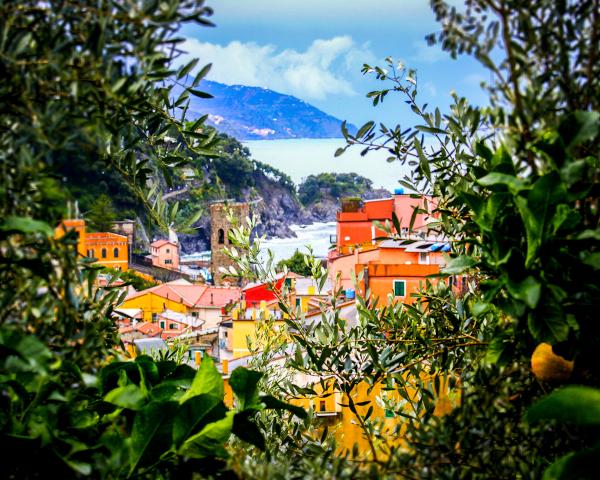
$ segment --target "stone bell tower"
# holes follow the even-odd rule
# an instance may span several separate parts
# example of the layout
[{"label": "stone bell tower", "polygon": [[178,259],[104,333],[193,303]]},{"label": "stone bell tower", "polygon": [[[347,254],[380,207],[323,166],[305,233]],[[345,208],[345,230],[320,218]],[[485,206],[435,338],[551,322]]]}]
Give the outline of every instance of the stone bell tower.
[{"label": "stone bell tower", "polygon": [[234,264],[224,252],[223,247],[230,245],[228,234],[233,225],[228,219],[228,212],[237,221],[238,225],[245,223],[245,219],[249,214],[249,207],[248,203],[214,203],[210,205],[211,225],[211,273],[215,285],[222,285],[226,282],[236,283],[234,279],[223,278],[224,274],[220,271],[220,267],[228,267]]}]

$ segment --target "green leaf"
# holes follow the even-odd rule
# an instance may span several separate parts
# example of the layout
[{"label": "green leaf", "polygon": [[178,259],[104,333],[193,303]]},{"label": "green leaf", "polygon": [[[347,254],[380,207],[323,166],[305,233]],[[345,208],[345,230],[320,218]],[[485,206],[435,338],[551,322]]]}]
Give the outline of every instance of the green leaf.
[{"label": "green leaf", "polygon": [[502,361],[508,345],[507,339],[504,335],[500,335],[493,338],[488,347],[486,353],[485,359],[487,363],[494,364],[499,363],[503,363]]},{"label": "green leaf", "polygon": [[600,390],[594,388],[583,386],[567,386],[567,387],[557,390],[540,400],[527,410],[526,416],[526,420],[530,423],[538,422],[542,420],[555,420],[580,425],[595,426],[600,425]]},{"label": "green leaf", "polygon": [[50,238],[53,234],[53,230],[47,223],[27,217],[7,216],[0,225],[0,231],[11,232],[19,232],[28,234],[41,233]]},{"label": "green leaf", "polygon": [[197,89],[187,88],[187,92],[188,91],[193,95],[197,97],[202,98],[209,99],[214,97],[210,94],[209,93],[198,90]]},{"label": "green leaf", "polygon": [[539,342],[547,342],[553,344],[568,340],[567,339],[572,326],[568,317],[565,316],[558,306],[555,306],[555,310],[548,312],[532,312],[528,317],[528,328],[533,337]]},{"label": "green leaf", "polygon": [[452,275],[459,274],[477,265],[478,261],[470,256],[462,255],[451,260],[447,266],[442,269],[442,273]]},{"label": "green leaf", "polygon": [[244,368],[245,367],[237,367],[232,373],[229,380],[229,383],[233,390],[239,402],[239,407],[242,411],[247,408],[260,409],[261,406],[258,394],[258,383],[263,375],[262,373]]},{"label": "green leaf", "polygon": [[259,398],[262,403],[264,403],[266,408],[270,409],[283,410],[287,410],[291,412],[295,415],[300,418],[306,418],[307,414],[305,410],[301,407],[290,404],[276,398],[270,395],[261,395]]},{"label": "green leaf", "polygon": [[507,287],[509,292],[513,297],[526,303],[528,307],[532,308],[532,309],[536,307],[539,301],[541,293],[541,285],[534,277],[530,276],[518,283],[508,282]]},{"label": "green leaf", "polygon": [[223,380],[220,373],[217,370],[211,357],[207,355],[203,357],[203,358],[189,390],[179,399],[179,403],[181,404],[193,397],[203,394],[208,394],[220,400],[224,399],[224,389]]},{"label": "green leaf", "polygon": [[105,395],[104,400],[105,401],[123,408],[134,410],[139,410],[146,404],[146,397],[142,391],[137,385],[130,384],[125,386],[116,388]]},{"label": "green leaf", "polygon": [[598,252],[588,253],[590,252],[586,253],[583,259],[583,263],[589,265],[596,270],[600,270],[600,252]]},{"label": "green leaf", "polygon": [[374,125],[374,121],[370,121],[366,123],[357,131],[356,138],[361,138],[367,134],[373,127]]},{"label": "green leaf", "polygon": [[211,395],[206,394],[202,394],[191,398],[182,404],[180,406],[175,417],[173,429],[173,437],[175,445],[179,446],[191,435],[196,433],[209,423],[217,421],[225,417],[227,409],[221,400]]},{"label": "green leaf", "polygon": [[560,458],[547,468],[543,475],[542,480],[579,480],[592,479],[597,477],[597,465],[600,454],[600,448],[595,448],[575,453],[570,453]]},{"label": "green leaf", "polygon": [[179,454],[194,458],[204,458],[210,456],[215,456],[223,458],[227,458],[228,454],[224,447],[224,445],[230,437],[233,426],[234,411],[229,411],[224,418],[220,420],[207,425],[197,434],[189,438],[182,446],[179,450]]},{"label": "green leaf", "polygon": [[187,64],[180,69],[177,75],[177,79],[180,79],[187,75],[197,64],[199,60],[199,59],[196,58],[192,60]]},{"label": "green leaf", "polygon": [[418,155],[419,161],[419,165],[424,175],[429,179],[431,178],[431,173],[428,159],[425,155],[420,142],[416,137],[413,139],[413,143]]},{"label": "green leaf", "polygon": [[205,65],[196,76],[193,83],[192,82],[192,86],[196,86],[208,73],[211,69],[212,67],[212,63],[208,63],[210,64]]},{"label": "green leaf", "polygon": [[566,115],[559,126],[559,133],[563,142],[567,148],[573,147],[591,139],[595,138],[598,134],[600,122],[600,113],[596,112],[578,111]]},{"label": "green leaf", "polygon": [[255,414],[256,412],[244,411],[235,414],[232,429],[232,433],[242,440],[253,445],[261,450],[265,450],[265,440],[258,426],[252,420],[250,416]]},{"label": "green leaf", "polygon": [[392,211],[392,222],[396,231],[397,234],[400,234],[401,230],[401,227],[400,222],[395,212],[396,211]]},{"label": "green leaf", "polygon": [[589,229],[585,230],[580,234],[578,235],[577,239],[580,240],[584,240],[588,239],[599,240],[600,242],[600,227],[599,229],[593,230]]},{"label": "green leaf", "polygon": [[477,180],[478,184],[485,186],[502,185],[506,185],[513,194],[517,193],[528,188],[527,183],[523,180],[517,177],[510,175],[496,172],[492,172]]},{"label": "green leaf", "polygon": [[439,128],[430,127],[422,125],[418,125],[414,127],[419,131],[432,134],[438,134],[447,135],[446,131]]},{"label": "green leaf", "polygon": [[136,413],[131,434],[130,459],[130,475],[139,467],[149,465],[155,463],[160,457],[164,453],[172,448],[173,444],[173,439],[172,435],[173,423],[178,407],[177,402],[152,402]]},{"label": "green leaf", "polygon": [[560,179],[556,173],[551,173],[539,178],[533,186],[526,199],[520,195],[514,198],[526,231],[527,241],[527,246],[526,267],[530,268],[536,257],[538,251],[545,237],[546,225],[551,222],[549,218],[549,212],[556,210],[552,207],[564,198],[565,194],[564,185],[560,184]]}]

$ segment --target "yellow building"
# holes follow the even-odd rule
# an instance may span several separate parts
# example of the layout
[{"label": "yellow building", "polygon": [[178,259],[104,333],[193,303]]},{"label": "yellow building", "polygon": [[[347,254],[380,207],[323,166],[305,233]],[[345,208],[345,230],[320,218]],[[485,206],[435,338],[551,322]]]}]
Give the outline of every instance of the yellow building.
[{"label": "yellow building", "polygon": [[204,284],[196,285],[182,279],[162,284],[139,292],[128,295],[119,308],[134,308],[141,309],[144,321],[158,321],[158,315],[167,310],[188,315],[204,322],[203,328],[209,328],[216,327],[222,318],[222,309],[231,302],[239,300],[240,294],[240,289],[236,287],[217,287]]},{"label": "yellow building", "polygon": [[[356,455],[362,458],[371,457],[374,448],[379,459],[384,459],[392,447],[397,447],[402,444],[402,437],[405,430],[404,418],[387,405],[398,405],[404,396],[417,399],[417,387],[389,384],[381,382],[372,386],[365,382],[359,382],[351,394],[358,416],[349,407],[349,400],[347,396],[332,388],[332,382],[326,378],[296,374],[293,381],[296,386],[312,388],[317,394],[287,400],[306,409],[312,408],[319,419],[320,426],[327,428],[334,436],[339,447],[339,453],[353,452],[356,444]],[[249,341],[253,344],[255,349],[261,347],[257,343],[266,337],[272,340],[279,329],[283,330],[284,319],[275,302],[268,303],[264,302],[258,307],[247,308],[243,301],[231,312],[232,316],[221,324],[221,365],[225,380],[234,368],[247,365],[251,358],[251,352],[248,348]],[[440,381],[440,392],[434,390],[434,383],[424,374],[421,381],[432,393],[437,400],[434,415],[443,415],[447,413],[459,403],[459,398],[448,394],[447,380]],[[341,318],[345,319],[348,325],[353,325],[357,320],[356,306],[352,300],[338,306]],[[364,417],[370,409],[369,419],[378,425],[378,434],[369,439],[364,434],[359,416]],[[320,310],[310,312],[304,316],[304,321],[311,322],[320,321],[321,314]],[[276,329],[272,335],[267,332],[259,333],[262,325]],[[273,360],[274,364],[284,366],[285,358],[281,357]],[[322,432],[319,428],[315,433],[315,437],[320,436]],[[308,295],[302,299],[312,303],[313,299],[309,299]],[[304,311],[302,300],[297,307]],[[406,389],[401,397],[399,388]],[[325,389],[321,384],[322,379]]]}]

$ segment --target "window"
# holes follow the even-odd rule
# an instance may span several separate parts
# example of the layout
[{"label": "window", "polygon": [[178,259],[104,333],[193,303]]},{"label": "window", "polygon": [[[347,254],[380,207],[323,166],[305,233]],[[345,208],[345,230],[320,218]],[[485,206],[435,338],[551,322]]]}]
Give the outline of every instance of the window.
[{"label": "window", "polygon": [[163,329],[165,328],[165,322],[161,320],[159,323],[160,328]]},{"label": "window", "polygon": [[169,329],[173,330],[177,330],[178,329],[178,325],[175,323],[170,323],[169,325]]},{"label": "window", "polygon": [[119,248],[115,247],[113,251],[114,258],[119,258]]},{"label": "window", "polygon": [[323,399],[322,401],[321,399],[319,407],[319,411],[322,412],[326,411],[326,403]]},{"label": "window", "polygon": [[427,264],[427,266],[430,262],[429,254],[426,252],[420,252],[419,255],[419,264]]},{"label": "window", "polygon": [[223,229],[219,229],[218,232],[218,243],[220,244],[224,244],[225,238],[224,230]]},{"label": "window", "polygon": [[296,298],[295,302],[296,308],[300,308],[301,306],[301,300],[300,298]]},{"label": "window", "polygon": [[394,296],[399,297],[405,297],[406,291],[406,281],[402,280],[394,280],[393,284],[394,288]]},{"label": "window", "polygon": [[106,248],[102,248],[101,253],[102,258],[107,258],[107,252]]},{"label": "window", "polygon": [[286,287],[291,288],[292,286],[292,278],[285,278],[285,283]]},{"label": "window", "polygon": [[170,253],[170,249],[168,247],[166,250],[166,253]]},{"label": "window", "polygon": [[191,311],[191,316],[194,317],[198,317],[198,312],[194,312],[196,311],[192,312]]},{"label": "window", "polygon": [[172,260],[170,259],[165,259],[165,264],[172,264]]},{"label": "window", "polygon": [[152,320],[153,322],[158,320],[158,314],[156,313],[152,313]]},{"label": "window", "polygon": [[87,254],[88,257],[90,258],[94,258],[94,250],[92,249],[88,249]]}]

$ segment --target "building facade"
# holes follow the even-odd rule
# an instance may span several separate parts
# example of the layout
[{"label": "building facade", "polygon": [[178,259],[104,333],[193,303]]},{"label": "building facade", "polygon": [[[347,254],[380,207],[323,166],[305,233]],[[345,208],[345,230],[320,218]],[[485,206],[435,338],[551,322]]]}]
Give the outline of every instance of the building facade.
[{"label": "building facade", "polygon": [[[412,232],[419,232],[424,231],[428,223],[434,218],[427,212],[431,211],[432,198],[424,195],[416,196],[404,193],[403,189],[397,189],[392,198],[379,199],[356,202],[342,202],[341,210],[337,214],[336,241],[337,253],[342,254],[352,253],[358,248],[377,243],[378,238],[388,236],[385,232],[373,223],[377,221],[383,224],[388,221],[393,228],[392,218],[394,213],[399,221],[401,231],[396,233],[403,235],[408,235],[412,223]],[[417,207],[419,213],[414,213]]]},{"label": "building facade", "polygon": [[164,239],[162,240],[157,240],[150,245],[150,256],[153,266],[175,270],[179,270],[180,259],[179,254],[179,246],[177,243]]},{"label": "building facade", "polygon": [[86,254],[87,257],[97,259],[97,263],[116,270],[126,271],[129,267],[129,242],[126,236],[110,232],[94,232],[92,233],[87,233],[85,242]]}]

